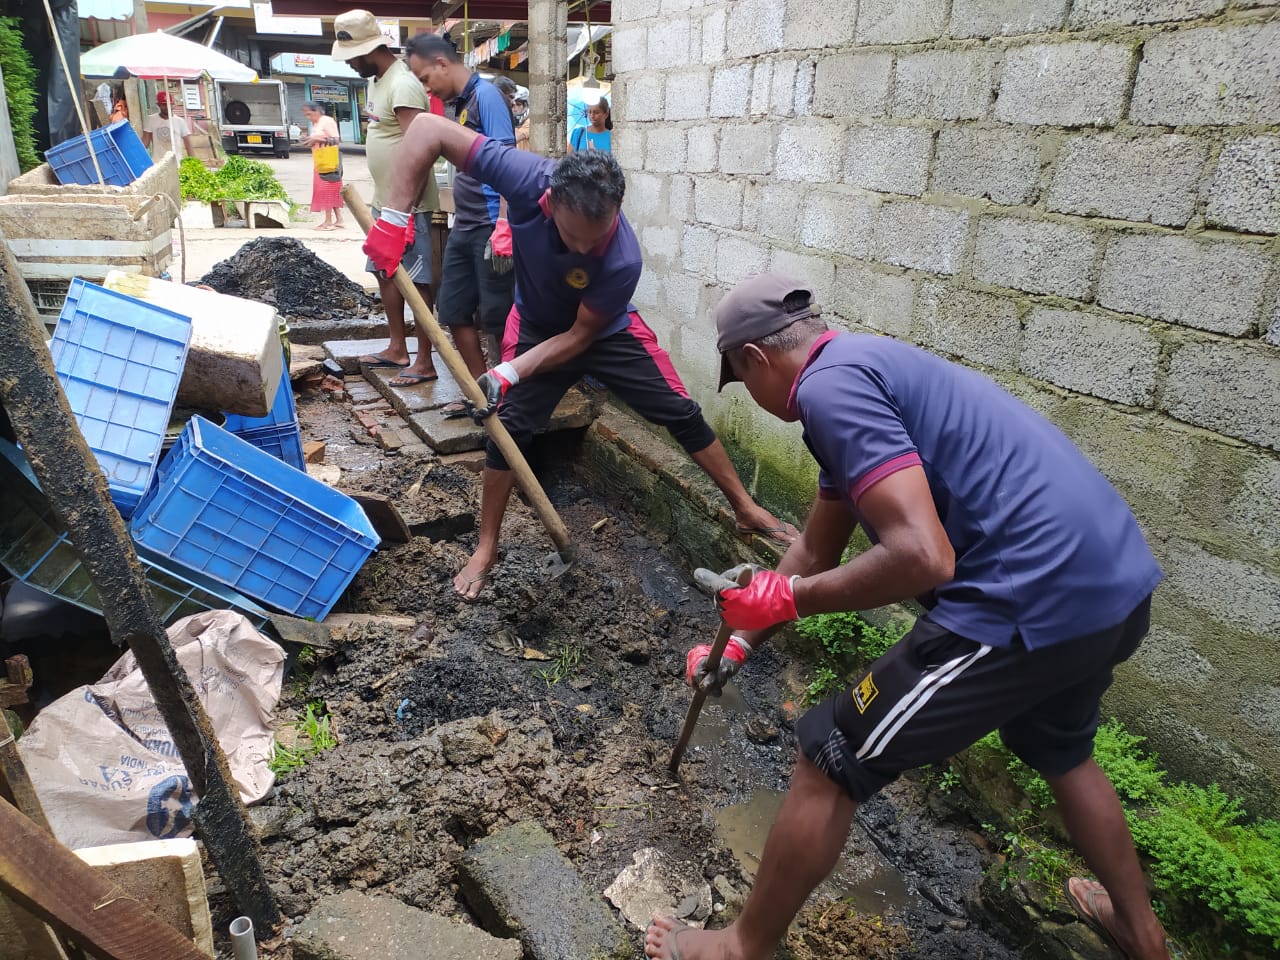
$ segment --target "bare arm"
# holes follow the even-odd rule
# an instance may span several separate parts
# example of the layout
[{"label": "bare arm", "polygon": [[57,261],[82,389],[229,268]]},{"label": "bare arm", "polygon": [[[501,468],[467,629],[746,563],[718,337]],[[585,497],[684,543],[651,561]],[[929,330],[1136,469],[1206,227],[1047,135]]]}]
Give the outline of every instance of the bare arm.
[{"label": "bare arm", "polygon": [[517,357],[512,363],[521,380],[542,371],[556,368],[586,350],[604,327],[608,319],[593,312],[584,306],[580,306],[573,326],[567,331],[549,338]]},{"label": "bare arm", "polygon": [[420,113],[407,129],[404,140],[397,151],[388,196],[388,207],[395,210],[410,211],[422,191],[422,186],[437,160],[442,156],[457,167],[464,168],[473,143],[480,138],[478,134],[462,125],[430,113]]},{"label": "bare arm", "polygon": [[820,613],[870,609],[918,596],[950,581],[954,575],[955,553],[938,517],[923,469],[917,465],[892,474],[872,486],[859,500],[858,507],[876,533],[880,542],[844,565],[802,578],[795,583],[796,608],[802,617]]}]

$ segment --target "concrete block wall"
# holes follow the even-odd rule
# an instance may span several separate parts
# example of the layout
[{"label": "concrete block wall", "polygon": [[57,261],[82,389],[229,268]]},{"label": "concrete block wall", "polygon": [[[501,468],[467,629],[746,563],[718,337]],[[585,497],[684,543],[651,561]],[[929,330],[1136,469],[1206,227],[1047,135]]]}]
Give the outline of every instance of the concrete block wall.
[{"label": "concrete block wall", "polygon": [[1280,813],[1280,253],[1280,7],[1265,0],[696,0],[614,0],[615,149],[628,174],[627,213],[640,234],[648,265],[636,298],[759,497],[798,510],[812,493],[813,473],[794,427],[769,420],[737,389],[715,393],[717,361],[708,311],[735,281],[766,268],[789,270],[808,280],[834,324],[899,337],[985,371],[1064,428],[1129,499],[1169,577],[1158,596],[1152,640],[1122,672],[1110,702],[1180,773],[1229,786],[1257,812]]}]

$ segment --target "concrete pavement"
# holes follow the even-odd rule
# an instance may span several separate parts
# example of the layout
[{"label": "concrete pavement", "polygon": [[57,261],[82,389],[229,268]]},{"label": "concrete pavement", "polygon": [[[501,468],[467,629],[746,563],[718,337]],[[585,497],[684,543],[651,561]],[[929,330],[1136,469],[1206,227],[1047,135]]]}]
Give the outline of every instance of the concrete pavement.
[{"label": "concrete pavement", "polygon": [[[313,168],[309,149],[295,150],[289,158],[257,157],[270,165],[292,200],[301,206],[300,219],[289,224],[285,229],[201,228],[186,230],[186,281],[199,279],[215,264],[231,256],[245,243],[262,236],[287,236],[296,238],[323,260],[366,289],[377,290],[372,274],[365,272],[365,257],[361,249],[362,233],[344,209],[344,229],[335,231],[318,231],[313,228],[323,220],[322,214],[311,214],[309,208]],[[354,184],[367,202],[372,198],[373,187],[364,155],[343,153],[344,183]],[[183,264],[178,232],[174,232],[174,262],[168,269],[176,281],[182,279]]]}]

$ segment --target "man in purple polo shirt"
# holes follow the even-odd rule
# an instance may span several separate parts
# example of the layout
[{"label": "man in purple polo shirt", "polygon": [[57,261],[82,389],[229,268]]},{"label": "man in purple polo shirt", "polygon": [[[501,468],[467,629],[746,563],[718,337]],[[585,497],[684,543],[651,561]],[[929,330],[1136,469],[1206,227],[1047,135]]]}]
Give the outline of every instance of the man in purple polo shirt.
[{"label": "man in purple polo shirt", "polygon": [[[365,249],[378,268],[393,273],[405,247],[407,218],[397,212],[410,202],[440,155],[505,197],[514,245],[515,303],[506,325],[502,362],[477,378],[489,401],[481,416],[496,412],[522,449],[545,424],[564,393],[586,373],[597,377],[643,417],[666,428],[727,496],[741,532],[761,532],[787,544],[796,532],[752,501],[699,408],[689,396],[666,354],[629,301],[643,267],[638,241],[620,210],[626,182],[614,157],[594,150],[571,154],[558,162],[499,143],[440,117],[424,116],[412,126],[399,153],[388,205],[367,236]],[[492,440],[487,446],[478,547],[454,581],[455,592],[467,602],[477,599],[497,558],[499,533],[514,476]]]},{"label": "man in purple polo shirt", "polygon": [[[1162,576],[1125,501],[1059,430],[982,375],[890,338],[827,331],[802,282],[773,273],[744,280],[715,308],[722,385],[740,379],[759,406],[782,420],[802,422],[805,441],[820,467],[819,493],[800,536],[774,571],[760,570],[740,589],[731,570],[716,602],[735,633],[717,672],[708,674],[706,644],[692,649],[687,658],[687,682],[717,691],[771,632],[802,615],[873,608],[916,597],[929,612],[849,690],[813,708],[796,725],[800,751],[789,792],[770,833],[752,893],[740,917],[723,931],[700,931],[657,917],[645,936],[647,957],[768,958],[807,897],[832,869],[845,843],[856,806],[908,769],[943,760],[995,729],[1010,749],[1047,779],[1072,838],[1101,882],[1071,878],[1068,893],[1083,919],[1114,938],[1129,957],[1166,960],[1171,949],[1152,910],[1120,803],[1106,776],[1091,758],[1101,695],[1111,682],[1113,666],[1131,656],[1148,629],[1151,594]],[[874,546],[845,563],[839,561],[857,524]]]}]

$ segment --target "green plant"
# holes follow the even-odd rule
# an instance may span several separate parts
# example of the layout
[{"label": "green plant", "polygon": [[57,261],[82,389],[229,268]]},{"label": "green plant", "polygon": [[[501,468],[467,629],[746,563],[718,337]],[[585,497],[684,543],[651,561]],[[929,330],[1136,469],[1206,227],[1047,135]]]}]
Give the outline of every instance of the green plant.
[{"label": "green plant", "polygon": [[812,705],[818,703],[840,691],[845,685],[844,677],[829,665],[824,664],[816,667],[813,680],[806,687],[804,698],[805,704]]},{"label": "green plant", "polygon": [[853,611],[814,615],[800,621],[795,629],[801,637],[818,645],[817,661],[813,678],[804,695],[806,702],[814,704],[844,688],[850,674],[881,656],[906,633],[909,625],[895,620],[880,628]]},{"label": "green plant", "polygon": [[574,674],[585,658],[585,654],[583,648],[569,641],[560,641],[555,648],[555,655],[550,666],[536,671],[536,675],[550,687],[567,679]]},{"label": "green plant", "polygon": [[1042,834],[1043,824],[1031,810],[1025,810],[1018,818],[1018,827],[1003,833],[1004,851],[1007,858],[1001,878],[1001,888],[1005,889],[1011,882],[1026,880],[1045,890],[1055,891],[1061,889],[1068,878],[1082,870],[1076,858]]},{"label": "green plant", "polygon": [[268,164],[233,154],[218,170],[210,170],[198,158],[188,157],[182,160],[179,171],[180,183],[183,199],[207,202],[230,200],[276,200],[292,203]]},{"label": "green plant", "polygon": [[337,739],[332,733],[330,717],[321,702],[308,703],[300,719],[290,725],[297,733],[297,738],[292,745],[285,745],[276,739],[268,765],[274,774],[280,775],[285,772],[303,767],[314,756],[337,745]]},{"label": "green plant", "polygon": [[35,145],[34,130],[37,96],[37,74],[30,55],[23,45],[20,24],[18,18],[0,17],[0,64],[11,128],[20,168],[24,172],[37,166],[41,161]]}]

